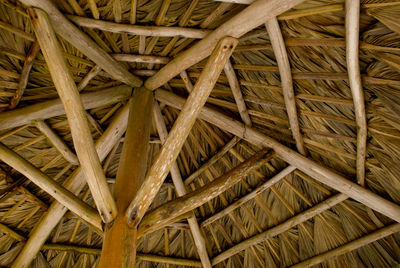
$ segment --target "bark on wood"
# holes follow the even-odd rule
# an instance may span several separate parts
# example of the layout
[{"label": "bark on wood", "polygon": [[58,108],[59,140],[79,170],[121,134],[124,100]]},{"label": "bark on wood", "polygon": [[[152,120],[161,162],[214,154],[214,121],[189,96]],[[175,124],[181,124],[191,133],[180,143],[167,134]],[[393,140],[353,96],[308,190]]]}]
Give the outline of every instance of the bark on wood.
[{"label": "bark on wood", "polygon": [[[26,107],[0,113],[0,129],[3,130],[17,127],[25,125],[37,120],[43,120],[57,116],[64,115],[65,111],[60,99],[56,99],[54,100],[46,101],[28,106]],[[85,109],[91,109],[115,103],[120,101],[125,100],[131,96],[132,88],[124,85],[124,86],[113,87],[95,92],[82,94],[81,98]]]},{"label": "bark on wood", "polygon": [[365,181],[365,169],[367,142],[367,124],[363,89],[361,79],[359,63],[359,31],[360,9],[360,0],[347,0],[345,5],[346,17],[345,26],[346,24],[346,59],[350,88],[352,93],[357,127],[357,157],[356,164],[357,180],[360,185],[364,185]]},{"label": "bark on wood", "polygon": [[117,80],[118,80],[134,87],[138,87],[142,85],[142,80],[132,74],[122,65],[117,62],[88,36],[80,30],[66,18],[64,16],[57,8],[51,0],[19,0],[25,5],[39,8],[46,12],[50,16],[51,24],[57,33],[74,46]]},{"label": "bark on wood", "polygon": [[[24,268],[29,267],[29,265],[35,257],[48,237],[67,211],[67,208],[60,203],[56,201],[51,205],[46,213],[42,217],[31,234],[26,244],[13,263],[12,268]],[[129,110],[129,108],[127,104],[115,118],[101,137],[97,140],[96,145],[97,152],[101,160],[104,160],[107,155],[120,140],[126,129]],[[86,184],[85,177],[80,166],[65,182],[63,186],[68,190],[75,194],[80,193]]]},{"label": "bark on wood", "polygon": [[79,161],[84,172],[92,195],[101,216],[104,222],[110,222],[116,217],[117,213],[116,205],[109,188],[98,157],[88,123],[83,105],[76,86],[61,51],[62,51],[55,34],[51,26],[49,18],[43,10],[37,9],[30,9],[30,14],[34,30],[40,45],[54,83],[65,109],[70,127],[74,145]]},{"label": "bark on wood", "polygon": [[99,229],[102,230],[101,221],[96,210],[85,203],[72,193],[60,185],[20,156],[16,153],[0,143],[0,156],[1,160],[25,176],[42,189],[85,221]]},{"label": "bark on wood", "polygon": [[143,26],[128,24],[123,24],[82,17],[70,15],[66,17],[76,24],[80,26],[95,29],[116,33],[128,33],[133,35],[150,36],[167,37],[171,37],[178,36],[187,38],[200,39],[204,37],[211,32],[210,30],[200,29],[193,29],[181,27],[152,26]]},{"label": "bark on wood", "polygon": [[99,266],[100,268],[115,267],[134,267],[136,255],[137,230],[128,226],[128,222],[123,213],[129,205],[130,201],[134,198],[145,176],[147,164],[151,125],[151,116],[153,100],[153,94],[144,88],[139,88],[135,90],[129,105],[130,107],[127,129],[114,188],[114,195],[119,213],[114,221],[110,224],[106,225],[105,234]]},{"label": "bark on wood", "polygon": [[18,104],[24,92],[28,82],[29,78],[29,74],[33,65],[34,60],[36,57],[39,51],[39,44],[36,40],[32,45],[28,54],[25,60],[18,85],[18,87],[14,95],[9,104],[8,109],[14,109]]},{"label": "bark on wood", "polygon": [[146,80],[145,87],[151,90],[153,90],[161,86],[180,73],[184,70],[204,59],[210,55],[218,41],[225,36],[230,36],[238,38],[249,31],[265,22],[269,19],[276,16],[302,2],[304,0],[281,0],[277,1],[273,0],[258,0],[228,21],[209,34],[204,38],[190,48],[176,56],[173,60],[161,69],[157,74]]},{"label": "bark on wood", "polygon": [[338,194],[303,212],[289,219],[282,223],[263,232],[243,241],[220,254],[215,257],[212,261],[212,265],[215,265],[251,246],[255,245],[284,232],[299,224],[304,222],[339,203],[347,199],[347,196],[343,194]]},{"label": "bark on wood", "polygon": [[[203,267],[207,268],[211,268],[211,263],[207,252],[204,235],[201,231],[198,223],[194,213],[188,218],[187,218],[190,229],[193,236],[193,239]],[[168,136],[168,132],[158,103],[153,105],[153,117],[162,145],[165,142]],[[183,181],[178,167],[175,161],[171,167],[170,173],[178,196],[182,196],[188,193]]]},{"label": "bark on wood", "polygon": [[219,219],[228,214],[234,210],[238,208],[245,203],[251,200],[262,193],[269,188],[281,180],[295,170],[296,168],[292,166],[289,166],[255,189],[253,191],[242,197],[219,212],[217,213],[205,220],[201,223],[201,227],[204,227]]},{"label": "bark on wood", "polygon": [[213,53],[208,60],[206,65],[195,86],[176,121],[175,122],[170,133],[147,174],[144,182],[139,190],[137,195],[132,201],[126,212],[128,218],[133,226],[137,225],[152,202],[180,151],[196,119],[198,114],[214,86],[222,69],[237,43],[237,39],[229,37],[224,37],[217,45]]},{"label": "bark on wood", "polygon": [[292,79],[291,70],[287,53],[284,41],[276,16],[267,21],[266,26],[270,39],[273,50],[275,55],[279,70],[281,81],[281,85],[285,102],[287,112],[290,124],[292,135],[296,142],[297,149],[301,154],[306,155],[306,151],[304,147],[303,139],[300,131],[297,112],[296,107],[295,97]]},{"label": "bark on wood", "polygon": [[270,152],[266,149],[263,149],[231,170],[208,184],[186,195],[165,204],[145,215],[139,226],[138,233],[145,234],[158,229],[174,220],[177,217],[198,207],[216,197],[235,185],[253,171],[259,168],[273,157],[274,153]]},{"label": "bark on wood", "polygon": [[[396,204],[387,200],[372,192],[352,182],[348,179],[337,173],[331,169],[325,167],[307,158],[267,136],[251,128],[245,126],[241,123],[209,107],[202,107],[199,118],[217,126],[222,129],[229,132],[258,146],[264,146],[273,149],[281,159],[294,166],[303,172],[312,177],[316,180],[334,189],[347,195],[352,198],[400,223],[400,207]],[[179,97],[174,94],[158,89],[155,95],[157,100],[180,110],[185,102],[184,98]]]},{"label": "bark on wood", "polygon": [[64,142],[44,121],[37,121],[36,120],[35,125],[49,140],[53,145],[65,159],[69,162],[74,165],[79,165],[79,162],[77,157]]}]

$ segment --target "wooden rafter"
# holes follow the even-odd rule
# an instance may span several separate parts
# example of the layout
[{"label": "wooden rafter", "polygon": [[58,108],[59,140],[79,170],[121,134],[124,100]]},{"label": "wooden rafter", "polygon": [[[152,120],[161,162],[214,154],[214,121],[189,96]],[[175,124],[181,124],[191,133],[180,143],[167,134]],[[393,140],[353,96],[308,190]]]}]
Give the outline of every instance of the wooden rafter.
[{"label": "wooden rafter", "polygon": [[302,2],[304,0],[293,0],[287,1],[258,0],[208,35],[190,48],[176,56],[172,61],[165,66],[158,72],[150,78],[146,80],[145,87],[151,90],[153,90],[164,84],[177,75],[191,66],[197,63],[210,55],[218,41],[225,36],[230,36],[238,38],[247,32],[263,23],[267,20],[284,12],[297,4]]},{"label": "wooden rafter", "polygon": [[21,0],[22,4],[39,8],[48,14],[55,31],[66,40],[69,42],[113,77],[118,80],[135,87],[141,86],[142,80],[130,73],[125,67],[117,62],[89,37],[69,21],[57,8],[51,0]]},{"label": "wooden rafter", "polygon": [[147,166],[151,124],[150,121],[152,109],[153,99],[152,93],[144,88],[137,88],[134,92],[129,104],[130,108],[128,124],[116,179],[114,186],[114,195],[119,213],[114,221],[106,226],[101,258],[99,263],[99,267],[108,267],[112,264],[113,267],[129,267],[134,266],[136,255],[137,230],[128,226],[128,221],[125,217],[124,213],[130,202],[135,196],[143,181],[146,172]]},{"label": "wooden rafter", "polygon": [[360,185],[365,185],[365,166],[366,160],[367,138],[367,124],[365,107],[364,94],[361,79],[359,63],[359,30],[360,8],[360,1],[355,0],[346,1],[345,7],[346,13],[346,56],[347,68],[349,79],[350,88],[352,93],[357,127],[357,158],[356,162],[357,180]]},{"label": "wooden rafter", "polygon": [[[209,122],[231,133],[256,145],[261,146],[268,147],[274,150],[281,159],[294,166],[303,172],[312,177],[316,180],[334,189],[347,195],[352,198],[400,223],[400,207],[396,204],[383,198],[380,196],[352,182],[341,175],[317,163],[312,160],[301,155],[271,138],[251,128],[247,127],[233,119],[209,107],[203,107],[199,114],[199,118]],[[173,94],[160,89],[156,91],[155,98],[160,101],[180,110],[186,100]]]},{"label": "wooden rafter", "polygon": [[292,78],[290,65],[284,41],[277,19],[274,17],[269,20],[265,23],[270,39],[271,43],[276,59],[279,69],[280,76],[282,89],[291,130],[293,138],[295,139],[297,148],[301,154],[306,155],[306,149],[304,148],[304,144],[299,125],[296,107],[295,97]]},{"label": "wooden rafter", "polygon": [[[188,218],[188,223],[193,236],[194,242],[201,260],[203,267],[211,268],[211,264],[210,260],[208,256],[206,247],[205,240],[201,231],[195,215],[194,214]],[[161,110],[157,102],[153,107],[153,116],[156,127],[162,144],[164,143],[168,136],[167,128],[162,115]],[[173,181],[177,195],[180,196],[186,195],[188,192],[182,179],[181,174],[177,165],[176,161],[172,166],[170,171],[171,177]]]},{"label": "wooden rafter", "polygon": [[143,234],[159,229],[162,226],[168,224],[176,218],[200,206],[224,192],[233,186],[245,177],[251,172],[261,167],[266,162],[270,160],[274,155],[273,151],[269,153],[267,149],[263,149],[247,160],[218,178],[206,185],[186,195],[165,204],[147,214],[140,223],[138,233]]},{"label": "wooden rafter", "polygon": [[162,184],[176,158],[192,127],[202,106],[203,106],[213,87],[226,61],[229,57],[237,44],[237,39],[229,37],[224,37],[216,46],[195,86],[176,121],[168,137],[148,172],[142,186],[128,208],[126,214],[132,225],[137,225],[147,210]]},{"label": "wooden rafter", "polygon": [[61,52],[61,48],[46,13],[40,9],[30,9],[29,13],[31,17],[33,27],[52,77],[55,86],[65,109],[70,127],[74,145],[79,161],[84,172],[94,200],[104,222],[109,222],[116,217],[117,213],[116,205],[106,181],[94,144],[93,139],[88,124],[83,104],[66,62]]},{"label": "wooden rafter", "polygon": [[[37,224],[36,228],[31,234],[26,244],[12,265],[13,268],[28,267],[31,262],[39,251],[41,247],[45,242],[47,238],[66,212],[67,212],[67,208],[60,203],[55,201]],[[115,117],[115,118],[101,137],[96,141],[96,147],[100,160],[104,160],[107,155],[112,149],[117,142],[119,142],[126,129],[129,111],[129,107],[127,104]],[[68,190],[75,194],[80,193],[86,184],[85,177],[80,167],[64,182],[63,186]]]}]

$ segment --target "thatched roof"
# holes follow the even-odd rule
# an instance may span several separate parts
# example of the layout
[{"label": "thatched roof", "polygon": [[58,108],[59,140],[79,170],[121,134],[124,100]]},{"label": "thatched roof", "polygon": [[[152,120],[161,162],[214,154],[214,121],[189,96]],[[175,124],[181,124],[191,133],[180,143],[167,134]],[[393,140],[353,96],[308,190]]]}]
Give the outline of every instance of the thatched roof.
[{"label": "thatched roof", "polygon": [[[295,265],[333,267],[394,267],[400,265],[400,216],[400,90],[400,2],[393,0],[360,0],[359,32],[350,21],[352,16],[343,0],[306,0],[277,15],[278,28],[271,17],[268,22],[237,36],[239,41],[230,58],[233,69],[221,72],[205,106],[216,113],[199,114],[175,160],[188,193],[209,184],[265,147],[276,152],[260,167],[239,179],[232,187],[193,210],[204,238],[209,260],[217,267],[285,267]],[[0,142],[0,168],[0,266],[9,267],[32,244],[37,243],[31,267],[96,267],[101,256],[102,232],[62,206],[50,195],[10,162],[11,157],[2,152],[9,148],[60,185],[71,190],[66,183],[79,167],[71,129],[61,105],[44,50],[44,44],[39,44],[26,6],[39,1],[0,0]],[[115,119],[127,109],[132,87],[135,77],[145,81],[176,59],[246,9],[252,1],[172,0],[45,0],[54,3],[64,16],[73,23],[104,52],[113,56],[118,67],[135,75],[117,77],[115,67],[106,68],[89,57],[58,30],[66,25],[57,25],[56,33],[69,69],[82,97],[92,137],[95,143]],[[166,224],[140,237],[137,246],[137,267],[202,266],[189,222],[181,215]],[[202,49],[189,56],[196,59],[185,72],[175,66],[176,75],[156,86],[155,97],[169,132],[182,109],[176,96],[186,99],[207,64],[209,54]],[[124,142],[123,136],[100,159],[110,190],[114,186]],[[178,197],[174,181],[169,173],[142,221],[148,221],[155,209]],[[166,139],[158,133],[155,121],[149,117],[143,119],[151,126],[148,171]],[[95,207],[91,191],[83,180],[73,193],[90,206]],[[354,54],[348,51],[350,34],[346,30],[359,36],[359,50]],[[63,153],[45,130],[51,129],[65,147]],[[164,27],[130,29],[128,25]],[[357,98],[357,84],[361,80],[359,91],[366,101]],[[43,227],[51,218],[56,224]],[[238,81],[236,91],[232,78]],[[350,68],[360,65],[355,73]],[[332,177],[325,167],[335,172]],[[284,41],[279,43],[280,32]]]}]

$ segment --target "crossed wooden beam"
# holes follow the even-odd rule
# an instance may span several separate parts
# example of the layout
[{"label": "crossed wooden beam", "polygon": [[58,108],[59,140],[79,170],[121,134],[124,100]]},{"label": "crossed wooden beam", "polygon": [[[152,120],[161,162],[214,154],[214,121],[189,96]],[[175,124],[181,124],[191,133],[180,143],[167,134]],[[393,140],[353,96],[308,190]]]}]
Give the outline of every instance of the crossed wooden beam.
[{"label": "crossed wooden beam", "polygon": [[[20,0],[31,8],[29,12],[36,35],[61,100],[6,112],[0,115],[0,128],[9,128],[62,114],[64,107],[72,133],[76,156],[68,150],[43,122],[36,123],[61,153],[73,164],[80,163],[80,167],[60,186],[5,146],[0,146],[0,158],[33,181],[56,199],[42,218],[14,263],[12,267],[27,267],[45,242],[49,234],[65,213],[69,209],[105,236],[100,263],[100,267],[134,267],[137,237],[182,217],[187,218],[203,267],[210,267],[246,248],[284,231],[350,197],[400,223],[400,207],[306,157],[306,153],[298,124],[290,70],[283,40],[276,17],[304,0],[257,0],[241,12],[213,31],[203,30],[189,32],[183,28],[158,30],[157,34],[161,36],[185,35],[202,39],[190,48],[178,55],[143,83],[141,79],[132,74],[73,24],[70,19],[79,25],[103,29],[117,26],[75,17],[65,17],[50,0]],[[339,194],[273,228],[243,242],[222,253],[211,261],[207,253],[204,239],[192,210],[218,195],[275,154],[291,165],[290,172],[297,169],[339,192]],[[277,59],[290,125],[300,154],[269,137],[253,129],[229,58],[237,43],[237,39],[262,23],[266,24]],[[272,149],[272,152],[261,151],[212,183],[188,194],[175,161],[197,117],[254,144]],[[132,99],[122,110],[95,144],[89,130],[85,112],[90,101],[89,94],[80,95],[69,71],[56,37],[55,32],[64,38],[97,64],[94,74],[102,69],[115,79],[135,88]],[[348,22],[348,57],[349,78],[354,98],[359,129],[358,140],[357,169],[358,180],[362,186],[364,178],[366,125],[359,70],[357,74],[358,52],[354,41],[358,34],[355,19]],[[204,105],[220,74],[223,68],[230,84],[244,124]],[[185,82],[186,69],[209,56],[209,58],[196,84],[188,87],[190,94],[187,100],[158,88],[180,73]],[[113,195],[109,189],[100,163],[119,141],[126,129],[123,150]],[[179,198],[168,203],[146,214],[149,207],[170,171]],[[148,120],[153,115],[163,146],[149,169],[146,173],[146,156],[150,127]],[[154,104],[153,97],[160,102],[182,110],[168,135],[158,104]],[[75,196],[84,186],[87,181],[97,207],[99,214]],[[114,100],[129,97],[131,88],[121,86],[118,94],[107,92]],[[357,16],[356,4],[346,5],[349,17]],[[130,25],[121,31],[133,33],[141,30]],[[21,118],[28,108],[31,113],[30,118]],[[11,126],[6,122],[18,122]],[[132,191],[124,191],[128,185]],[[101,222],[107,223],[104,229]]]}]

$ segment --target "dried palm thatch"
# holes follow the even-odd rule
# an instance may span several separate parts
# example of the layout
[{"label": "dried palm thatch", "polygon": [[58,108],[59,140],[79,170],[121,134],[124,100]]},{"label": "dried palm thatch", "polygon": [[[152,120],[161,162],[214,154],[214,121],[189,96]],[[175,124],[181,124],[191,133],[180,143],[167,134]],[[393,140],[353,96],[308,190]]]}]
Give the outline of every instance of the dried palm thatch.
[{"label": "dried palm thatch", "polygon": [[[365,100],[366,146],[360,140],[359,103],[355,95],[349,60],[353,55],[349,51],[346,3],[342,0],[307,0],[277,14],[278,35],[268,26],[258,24],[236,37],[239,41],[230,58],[231,68],[227,65],[218,77],[207,100],[205,113],[202,109],[176,156],[176,164],[161,186],[143,219],[148,222],[157,210],[182,195],[195,193],[214,184],[216,179],[245,165],[267,143],[253,141],[251,135],[267,136],[311,159],[315,165],[327,167],[352,183],[347,192],[341,194],[340,181],[324,184],[322,178],[289,158],[298,159],[298,154],[283,155],[277,149],[273,157],[255,170],[241,175],[233,186],[215,194],[187,214],[171,210],[175,218],[160,228],[137,238],[137,267],[182,267],[186,266],[247,267],[394,267],[400,264],[400,226],[396,217],[400,212],[400,2],[393,0],[362,0],[360,4],[358,64],[362,94]],[[187,98],[207,68],[208,54],[203,50],[185,57],[193,64],[180,70],[188,62],[178,62],[203,39],[209,38],[235,16],[242,14],[253,1],[169,0],[52,0],[60,12],[98,46],[90,49],[102,51],[117,69],[106,70],[98,59],[86,56],[85,47],[77,48],[76,41],[57,30],[57,38],[70,73],[82,98],[90,133],[95,142],[110,191],[114,189],[124,144],[128,137],[123,137],[132,90],[117,79],[119,70],[129,70],[130,83],[135,75],[144,81],[161,77],[159,70],[171,70],[172,79],[165,79],[155,93],[155,105],[161,108],[161,121],[147,117],[143,119],[150,128],[147,171],[163,152],[163,142],[170,137],[160,132],[160,123],[169,133],[182,113],[176,96]],[[25,4],[33,1],[0,0],[0,142],[59,184],[65,187],[75,179],[73,192],[79,200],[95,209],[97,201],[80,170],[71,129],[75,130],[65,114],[44,52]],[[0,164],[0,267],[95,267],[99,265],[104,235],[99,229],[57,203],[58,196],[44,191],[22,171],[6,164],[6,158]],[[387,206],[365,202],[360,196],[351,192],[358,182],[374,197],[381,197],[395,210],[389,215]],[[101,145],[105,135],[115,142]],[[33,109],[39,105],[43,112],[38,115]],[[248,25],[260,18],[248,18]],[[199,238],[204,237],[202,253]],[[211,119],[207,112],[216,111]]]}]

